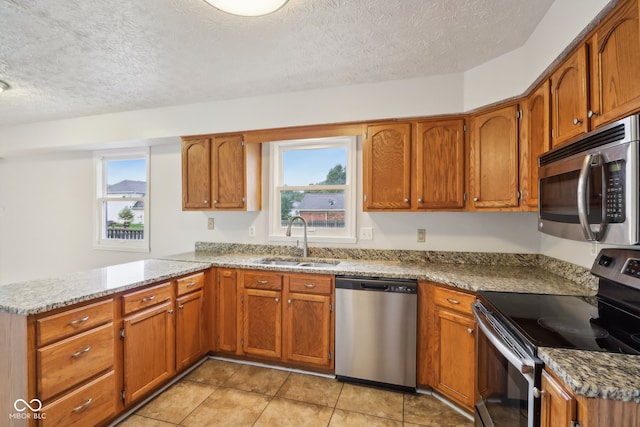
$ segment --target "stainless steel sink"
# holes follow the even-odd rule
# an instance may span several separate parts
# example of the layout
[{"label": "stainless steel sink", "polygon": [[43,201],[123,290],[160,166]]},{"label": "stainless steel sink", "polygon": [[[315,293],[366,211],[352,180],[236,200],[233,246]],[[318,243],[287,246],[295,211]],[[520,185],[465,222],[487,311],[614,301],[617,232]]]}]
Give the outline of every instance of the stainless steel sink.
[{"label": "stainless steel sink", "polygon": [[282,266],[302,267],[306,267],[327,268],[334,267],[340,263],[340,261],[326,260],[322,261],[306,260],[293,260],[289,259],[267,258],[256,260],[257,264],[265,265]]}]

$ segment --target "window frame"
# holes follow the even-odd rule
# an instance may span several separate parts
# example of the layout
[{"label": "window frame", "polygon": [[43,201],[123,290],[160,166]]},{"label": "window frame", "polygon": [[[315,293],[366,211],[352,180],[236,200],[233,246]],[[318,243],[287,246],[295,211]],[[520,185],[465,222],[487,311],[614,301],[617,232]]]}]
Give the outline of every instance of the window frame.
[{"label": "window frame", "polygon": [[[285,235],[286,227],[281,227],[281,191],[328,190],[344,190],[345,214],[345,227],[341,229],[332,229],[308,227],[308,241],[320,243],[356,243],[356,223],[357,219],[356,206],[356,188],[357,166],[356,160],[358,141],[358,136],[339,136],[331,137],[275,141],[269,142],[269,204],[268,212],[269,220],[269,241],[278,242],[291,242],[295,237],[289,237]],[[284,173],[283,168],[283,153],[287,151],[308,149],[339,148],[340,146],[346,148],[346,183],[341,185],[283,186]],[[293,230],[302,229],[302,224],[299,220],[293,223]],[[293,231],[293,235],[302,238],[302,231]]]},{"label": "window frame", "polygon": [[[94,151],[95,177],[95,197],[94,210],[95,228],[94,249],[130,252],[150,252],[150,211],[149,204],[150,182],[150,151],[148,146],[143,148]],[[105,231],[104,227],[106,223],[104,204],[110,201],[116,201],[133,202],[142,201],[144,205],[143,213],[144,217],[144,228],[143,239],[110,239],[105,237]],[[110,161],[127,160],[134,160],[144,158],[146,167],[145,175],[146,185],[146,194],[141,197],[107,197],[107,170],[106,163]]]}]

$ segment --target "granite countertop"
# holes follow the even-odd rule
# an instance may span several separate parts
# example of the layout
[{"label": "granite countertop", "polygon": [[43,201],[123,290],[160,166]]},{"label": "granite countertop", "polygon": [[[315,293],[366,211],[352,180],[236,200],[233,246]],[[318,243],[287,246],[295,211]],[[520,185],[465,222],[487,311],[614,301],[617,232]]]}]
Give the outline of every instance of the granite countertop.
[{"label": "granite countertop", "polygon": [[569,349],[553,348],[538,348],[538,355],[549,369],[553,371],[576,395],[585,397],[615,400],[640,403],[640,356]]},{"label": "granite countertop", "polygon": [[33,280],[0,286],[0,311],[23,315],[31,315],[40,313],[120,292],[126,290],[209,268],[210,264],[206,263],[169,260],[151,259],[122,264],[62,275],[54,278]]},{"label": "granite countertop", "polygon": [[360,275],[373,277],[404,278],[432,281],[470,291],[486,290],[531,293],[582,295],[595,295],[595,289],[588,288],[536,266],[512,266],[441,263],[436,262],[416,263],[405,263],[397,261],[345,260],[337,260],[338,264],[326,267],[303,267],[259,264],[259,261],[264,258],[277,259],[278,256],[258,256],[254,254],[215,254],[195,251],[170,256],[166,259],[196,262],[205,262],[220,267],[308,273],[321,273],[339,275]]}]

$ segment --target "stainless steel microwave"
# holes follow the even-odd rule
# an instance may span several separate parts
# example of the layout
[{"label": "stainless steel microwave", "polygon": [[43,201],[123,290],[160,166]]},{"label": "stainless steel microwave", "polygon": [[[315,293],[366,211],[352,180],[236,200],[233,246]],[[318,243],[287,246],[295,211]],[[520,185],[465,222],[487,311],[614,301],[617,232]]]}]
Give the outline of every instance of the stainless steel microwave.
[{"label": "stainless steel microwave", "polygon": [[633,115],[598,129],[544,154],[539,157],[539,213],[538,230],[544,233],[568,239],[624,245],[635,245],[640,243],[639,228],[639,173],[640,115]]}]

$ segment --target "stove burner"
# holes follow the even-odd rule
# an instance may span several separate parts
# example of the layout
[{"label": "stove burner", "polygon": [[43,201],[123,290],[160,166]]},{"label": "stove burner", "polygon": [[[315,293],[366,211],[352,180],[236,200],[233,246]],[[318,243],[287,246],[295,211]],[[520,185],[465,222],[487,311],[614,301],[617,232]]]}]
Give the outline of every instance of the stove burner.
[{"label": "stove burner", "polygon": [[541,326],[553,332],[579,337],[599,339],[608,337],[609,335],[608,331],[596,325],[591,324],[590,326],[586,326],[583,324],[569,322],[565,319],[559,318],[541,318],[536,322]]}]

